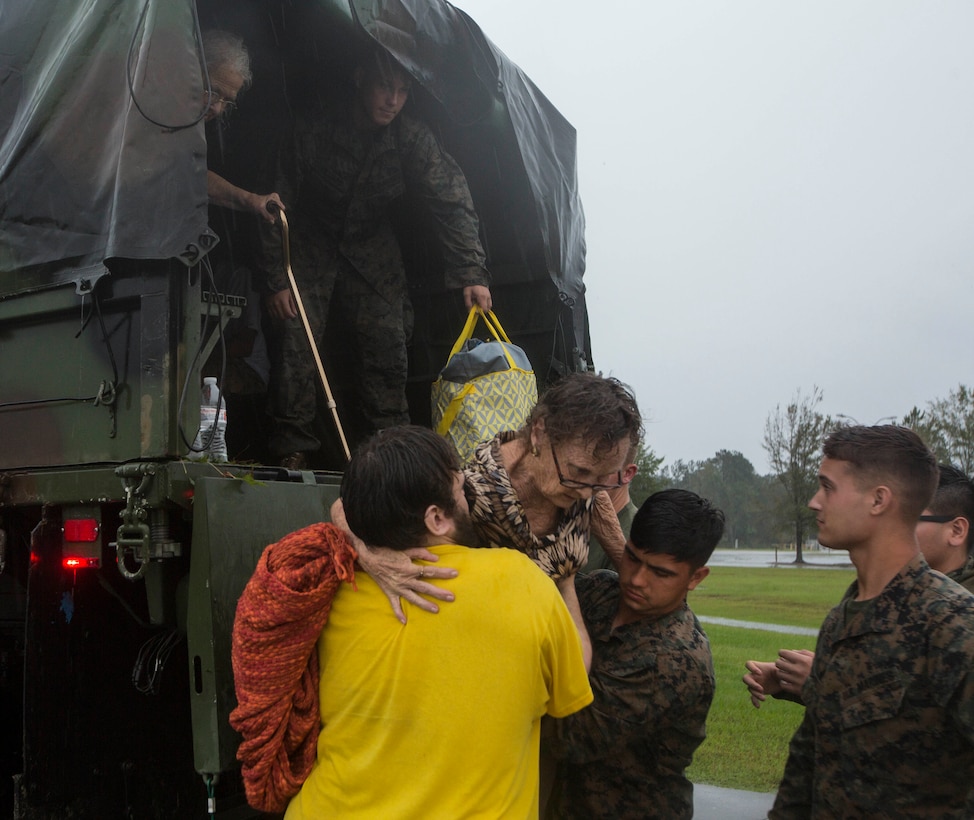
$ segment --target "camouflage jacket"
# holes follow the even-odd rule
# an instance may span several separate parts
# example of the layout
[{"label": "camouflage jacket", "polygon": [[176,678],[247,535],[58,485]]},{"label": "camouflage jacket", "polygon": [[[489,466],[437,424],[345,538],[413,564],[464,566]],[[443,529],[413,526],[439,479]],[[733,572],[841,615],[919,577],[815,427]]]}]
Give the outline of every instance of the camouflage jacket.
[{"label": "camouflage jacket", "polygon": [[[465,177],[456,162],[442,149],[428,125],[401,113],[390,125],[375,132],[354,129],[349,106],[333,105],[296,121],[291,139],[285,140],[279,162],[277,188],[287,208],[292,250],[304,243],[319,243],[332,253],[339,253],[367,280],[381,291],[386,278],[404,278],[401,252],[390,219],[390,207],[408,191],[425,203],[438,238],[448,288],[490,284],[479,234],[479,223]],[[262,224],[263,269],[269,291],[287,288],[278,228]],[[295,277],[301,278],[295,265]]]},{"label": "camouflage jacket", "polygon": [[620,588],[615,572],[599,571],[577,579],[576,585],[583,614],[594,648],[590,679],[595,698],[592,705],[568,718],[548,721],[544,735],[545,749],[559,761],[548,813],[550,818],[610,818],[614,820],[658,818],[676,820],[693,816],[693,788],[684,772],[705,735],[705,723],[714,692],[715,683],[709,642],[692,611],[686,605],[657,620],[644,619],[612,630],[612,623],[618,609]]},{"label": "camouflage jacket", "polygon": [[969,555],[964,565],[946,575],[953,580],[970,591],[974,593],[974,550]]},{"label": "camouflage jacket", "polygon": [[823,623],[810,676],[802,692],[806,702],[806,716],[792,740],[784,775],[770,818],[957,818],[974,816],[974,595],[932,569],[918,556],[903,568],[876,599],[848,606],[857,589],[855,583]]}]

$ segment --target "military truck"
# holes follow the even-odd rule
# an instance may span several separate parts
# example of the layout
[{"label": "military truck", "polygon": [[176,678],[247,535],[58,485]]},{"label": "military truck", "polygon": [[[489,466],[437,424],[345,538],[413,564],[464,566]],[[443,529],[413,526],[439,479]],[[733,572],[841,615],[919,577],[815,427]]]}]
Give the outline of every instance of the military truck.
[{"label": "military truck", "polygon": [[[236,601],[263,548],[289,531],[326,518],[340,484],[340,467],[290,473],[236,447],[229,464],[187,459],[199,421],[201,373],[227,374],[226,334],[254,297],[215,275],[217,255],[234,270],[250,264],[256,224],[249,215],[208,212],[205,177],[208,164],[248,191],[271,191],[277,142],[292,113],[343,77],[361,43],[378,43],[404,65],[416,80],[411,103],[465,170],[480,217],[495,303],[510,336],[529,353],[541,385],[563,373],[588,367],[591,360],[584,295],[584,221],[577,192],[574,131],[523,73],[500,52],[466,14],[442,0],[206,0],[165,3],[14,1],[0,15],[0,474],[0,813],[17,818],[237,818],[257,816],[244,801],[235,752],[239,740],[227,722],[234,700],[229,650]],[[404,201],[399,226],[417,324],[410,352],[410,406],[414,422],[429,423],[429,389],[462,325],[465,312],[456,295],[443,289],[440,264],[421,211]],[[202,122],[201,31],[213,26],[242,34],[253,56],[254,81],[232,122],[208,134]],[[229,417],[230,430],[245,428],[244,410]]]}]

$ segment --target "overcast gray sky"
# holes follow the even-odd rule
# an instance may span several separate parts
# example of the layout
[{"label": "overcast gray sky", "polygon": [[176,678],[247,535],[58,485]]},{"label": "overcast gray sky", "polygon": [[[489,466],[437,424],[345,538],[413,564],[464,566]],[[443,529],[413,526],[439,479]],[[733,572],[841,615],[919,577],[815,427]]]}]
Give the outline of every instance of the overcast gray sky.
[{"label": "overcast gray sky", "polygon": [[587,290],[595,365],[633,386],[647,420],[648,442],[667,461],[710,458],[719,449],[739,450],[763,473],[768,467],[761,444],[765,419],[775,406],[817,385],[825,392],[821,410],[871,423],[945,396],[960,383],[971,384],[974,323],[974,3],[969,0],[820,0],[798,3],[782,0],[583,3],[573,0],[458,0],[491,40],[529,75],[578,131],[579,186],[587,220]]}]

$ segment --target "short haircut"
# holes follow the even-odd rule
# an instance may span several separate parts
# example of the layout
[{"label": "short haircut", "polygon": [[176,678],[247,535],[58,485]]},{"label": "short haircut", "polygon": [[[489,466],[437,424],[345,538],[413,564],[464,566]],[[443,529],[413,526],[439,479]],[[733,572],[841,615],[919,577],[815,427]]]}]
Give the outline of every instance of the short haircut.
[{"label": "short haircut", "polygon": [[562,444],[578,438],[598,456],[608,453],[621,443],[627,454],[637,452],[643,433],[642,419],[632,389],[617,379],[590,372],[575,372],[563,376],[545,391],[533,409],[521,434],[527,437],[534,423],[542,421],[546,434],[553,444]]},{"label": "short haircut", "polygon": [[724,513],[715,507],[706,499],[690,491],[679,489],[668,489],[653,494],[643,504],[634,517],[630,532],[630,541],[633,547],[643,552],[654,554],[666,554],[697,569],[706,564],[723,535],[725,519]]},{"label": "short haircut", "polygon": [[202,34],[202,44],[206,62],[207,72],[212,75],[219,67],[225,67],[240,75],[243,80],[243,87],[248,88],[252,81],[252,74],[249,53],[241,37],[233,33],[217,29],[211,29]]},{"label": "short haircut", "polygon": [[939,480],[937,490],[927,507],[934,515],[949,515],[953,517],[963,517],[970,523],[965,547],[970,549],[972,536],[974,538],[974,483],[968,475],[952,465],[942,464],[939,467]]},{"label": "short haircut", "polygon": [[831,459],[847,462],[857,475],[859,485],[889,485],[899,499],[904,519],[912,525],[930,502],[937,485],[938,473],[936,458],[918,435],[909,428],[896,425],[879,425],[875,426],[846,426],[837,428],[826,438],[822,454]]},{"label": "short haircut", "polygon": [[368,544],[403,550],[421,545],[426,532],[425,513],[430,505],[436,505],[452,516],[456,508],[454,489],[460,466],[455,449],[445,438],[424,427],[405,426],[382,430],[357,448],[343,475],[341,493],[345,515],[350,529]]},{"label": "short haircut", "polygon": [[358,62],[358,66],[366,83],[384,82],[397,77],[401,78],[411,85],[412,77],[402,65],[384,49],[376,47],[372,49]]}]

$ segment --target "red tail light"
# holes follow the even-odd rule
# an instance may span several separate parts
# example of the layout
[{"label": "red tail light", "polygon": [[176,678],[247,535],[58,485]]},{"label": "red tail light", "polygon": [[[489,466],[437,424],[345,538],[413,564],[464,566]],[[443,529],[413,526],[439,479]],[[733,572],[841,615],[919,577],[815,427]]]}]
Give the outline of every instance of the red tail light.
[{"label": "red tail light", "polygon": [[92,568],[96,569],[101,567],[100,523],[96,518],[66,518],[63,523],[62,568],[73,570]]},{"label": "red tail light", "polygon": [[62,566],[66,569],[99,568],[101,565],[100,557],[64,556],[62,559]]},{"label": "red tail light", "polygon": [[64,521],[63,534],[64,532],[64,542],[94,542],[98,540],[99,532],[99,522],[94,518],[82,518],[80,519],[69,519]]}]

